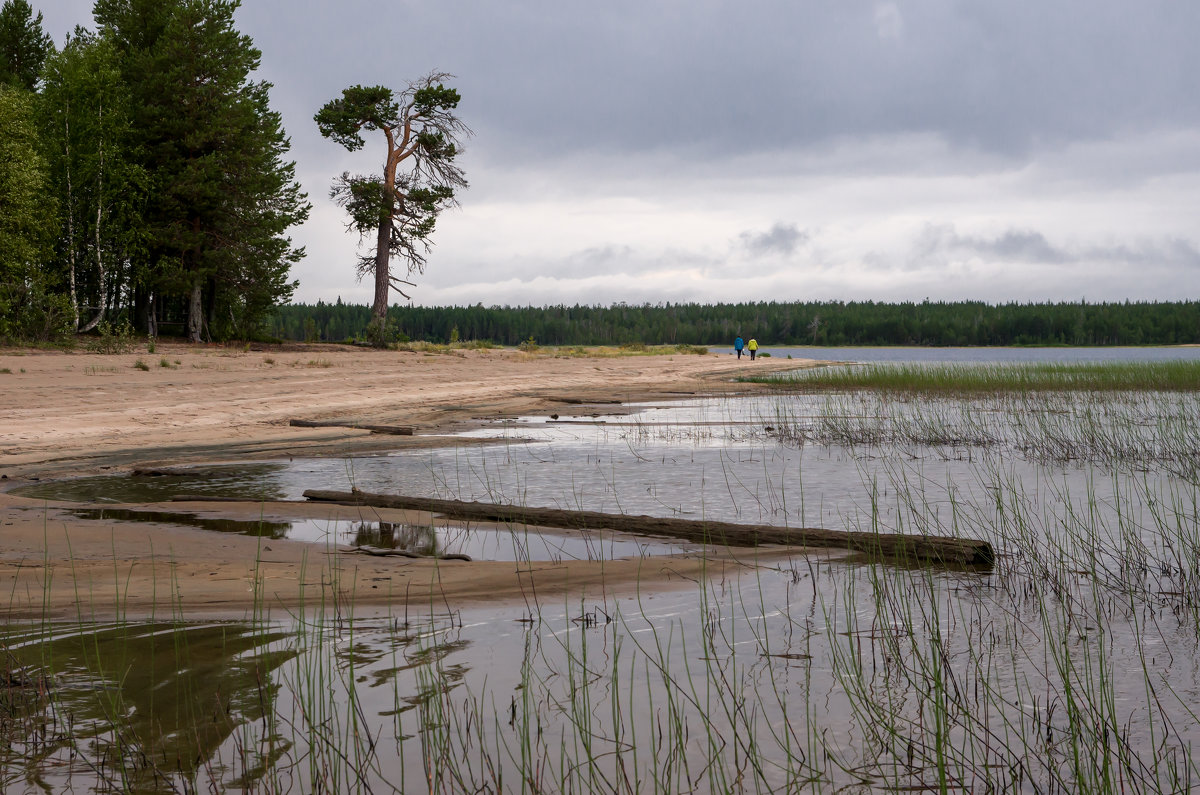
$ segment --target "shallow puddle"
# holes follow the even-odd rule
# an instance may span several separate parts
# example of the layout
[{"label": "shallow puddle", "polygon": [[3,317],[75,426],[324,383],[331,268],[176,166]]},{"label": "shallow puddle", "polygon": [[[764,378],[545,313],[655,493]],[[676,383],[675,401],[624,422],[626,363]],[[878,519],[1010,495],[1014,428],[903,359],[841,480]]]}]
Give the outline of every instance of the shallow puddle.
[{"label": "shallow puddle", "polygon": [[279,475],[287,468],[281,463],[265,463],[194,467],[194,473],[184,475],[141,476],[125,475],[101,475],[28,484],[12,490],[14,494],[39,499],[89,502],[136,503],[166,502],[174,497],[190,495],[227,498],[233,500],[268,501],[287,499],[289,492]]},{"label": "shallow puddle", "polygon": [[606,531],[565,532],[517,530],[504,527],[451,525],[437,526],[335,519],[245,520],[183,512],[156,511],[106,507],[97,509],[74,509],[68,512],[77,518],[101,521],[171,524],[229,533],[341,546],[364,546],[403,551],[422,556],[463,555],[475,560],[520,561],[551,561],[574,560],[599,561],[697,552],[699,545],[668,542]]}]

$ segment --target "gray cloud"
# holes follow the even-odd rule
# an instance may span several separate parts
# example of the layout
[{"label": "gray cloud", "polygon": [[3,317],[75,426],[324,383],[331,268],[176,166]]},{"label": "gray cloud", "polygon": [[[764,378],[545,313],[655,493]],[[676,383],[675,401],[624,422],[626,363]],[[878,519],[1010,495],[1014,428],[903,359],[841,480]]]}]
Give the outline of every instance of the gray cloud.
[{"label": "gray cloud", "polygon": [[990,237],[979,235],[959,235],[952,225],[928,225],[914,243],[914,255],[919,258],[942,256],[976,257],[989,261],[1018,262],[1061,263],[1076,261],[1076,256],[1050,244],[1042,233],[1037,231],[1010,229],[996,236]]},{"label": "gray cloud", "polygon": [[1191,270],[1200,269],[1200,250],[1193,242],[1180,238],[1152,239],[1080,246],[1052,245],[1040,231],[1011,229],[994,236],[958,234],[952,225],[933,226],[929,225],[919,234],[913,246],[913,259],[917,261],[940,257],[975,258],[984,262],[1046,264],[1050,265],[1107,264],[1133,267],[1144,266],[1179,268]]},{"label": "gray cloud", "polygon": [[[253,0],[238,10],[238,24],[263,51],[261,77],[274,83],[272,102],[282,114],[305,187],[319,207],[295,237],[311,254],[297,270],[303,299],[353,293],[354,238],[344,234],[340,212],[324,199],[334,174],[377,169],[378,145],[352,156],[317,135],[311,115],[351,83],[399,83],[436,67],[456,74],[463,118],[477,131],[464,158],[473,187],[463,198],[465,210],[441,222],[429,268],[415,294],[421,302],[485,300],[501,293],[523,302],[740,298],[804,296],[878,298],[1072,296],[1083,281],[1095,297],[1195,296],[1200,290],[1194,198],[1200,188],[1200,103],[1194,102],[1195,75],[1200,74],[1200,3],[1169,0],[1017,0],[989,4],[954,0],[769,0],[740,4],[718,0],[619,1],[589,5],[533,0],[500,3],[349,0]],[[92,0],[43,0],[47,28],[58,41],[76,24],[90,25]],[[757,285],[740,278],[748,256],[772,261]]]},{"label": "gray cloud", "polygon": [[777,255],[788,256],[795,252],[798,247],[808,240],[808,234],[803,232],[794,224],[785,224],[777,221],[767,232],[762,233],[742,232],[739,237],[739,245],[753,255]]}]

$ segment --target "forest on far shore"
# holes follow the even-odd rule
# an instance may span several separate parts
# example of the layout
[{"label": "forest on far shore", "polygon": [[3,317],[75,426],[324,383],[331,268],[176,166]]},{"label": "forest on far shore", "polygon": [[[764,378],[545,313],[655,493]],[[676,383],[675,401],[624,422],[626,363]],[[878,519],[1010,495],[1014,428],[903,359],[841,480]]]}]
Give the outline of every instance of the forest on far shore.
[{"label": "forest on far shore", "polygon": [[[541,345],[728,344],[738,335],[772,345],[830,345],[1005,346],[1069,345],[1092,346],[1200,344],[1200,302],[1082,302],[992,304],[976,301],[926,302],[819,302],[699,303],[596,306],[499,307],[469,306],[440,307],[392,306],[388,315],[388,334],[393,341],[422,340],[436,342],[477,340],[512,346],[531,340]],[[285,340],[338,342],[363,340],[372,314],[369,306],[343,303],[340,299],[336,303],[296,304],[275,307],[267,323],[270,336]]]}]

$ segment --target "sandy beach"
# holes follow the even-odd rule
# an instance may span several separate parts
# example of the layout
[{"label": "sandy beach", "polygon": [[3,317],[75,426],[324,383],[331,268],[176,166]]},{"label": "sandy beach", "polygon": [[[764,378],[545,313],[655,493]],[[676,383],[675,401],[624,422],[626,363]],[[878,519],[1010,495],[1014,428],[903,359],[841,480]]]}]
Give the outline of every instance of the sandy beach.
[{"label": "sandy beach", "polygon": [[[705,557],[674,556],[603,562],[515,563],[371,557],[311,543],[259,538],[163,524],[78,518],[70,512],[81,504],[21,498],[5,492],[22,483],[144,468],[306,456],[343,456],[434,445],[473,443],[448,435],[484,421],[539,413],[588,414],[614,400],[623,402],[753,390],[732,380],[739,373],[803,367],[799,361],[760,359],[753,363],[727,355],[575,356],[507,350],[387,351],[325,345],[251,349],[159,343],[152,354],[143,347],[127,354],[0,350],[0,489],[0,585],[7,593],[0,606],[9,617],[148,615],[241,616],[252,608],[446,606],[485,602],[594,597],[616,589],[665,588],[750,565],[779,551],[732,550]],[[146,507],[236,518],[309,518],[430,523],[429,514],[302,503],[175,503]],[[413,427],[413,436],[395,436],[346,427],[292,427],[293,419]]]}]

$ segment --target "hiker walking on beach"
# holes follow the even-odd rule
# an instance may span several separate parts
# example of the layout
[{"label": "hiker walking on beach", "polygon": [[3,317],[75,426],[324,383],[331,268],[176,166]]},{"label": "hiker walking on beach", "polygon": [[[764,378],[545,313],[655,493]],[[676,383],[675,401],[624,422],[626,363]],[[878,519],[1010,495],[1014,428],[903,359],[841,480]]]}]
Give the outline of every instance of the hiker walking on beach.
[{"label": "hiker walking on beach", "polygon": [[740,359],[742,355],[744,344],[742,337],[738,336],[734,342],[734,349],[737,355],[738,359]]},{"label": "hiker walking on beach", "polygon": [[751,361],[755,361],[756,352],[758,349],[758,344],[755,338],[751,338],[747,346],[749,353]]}]

